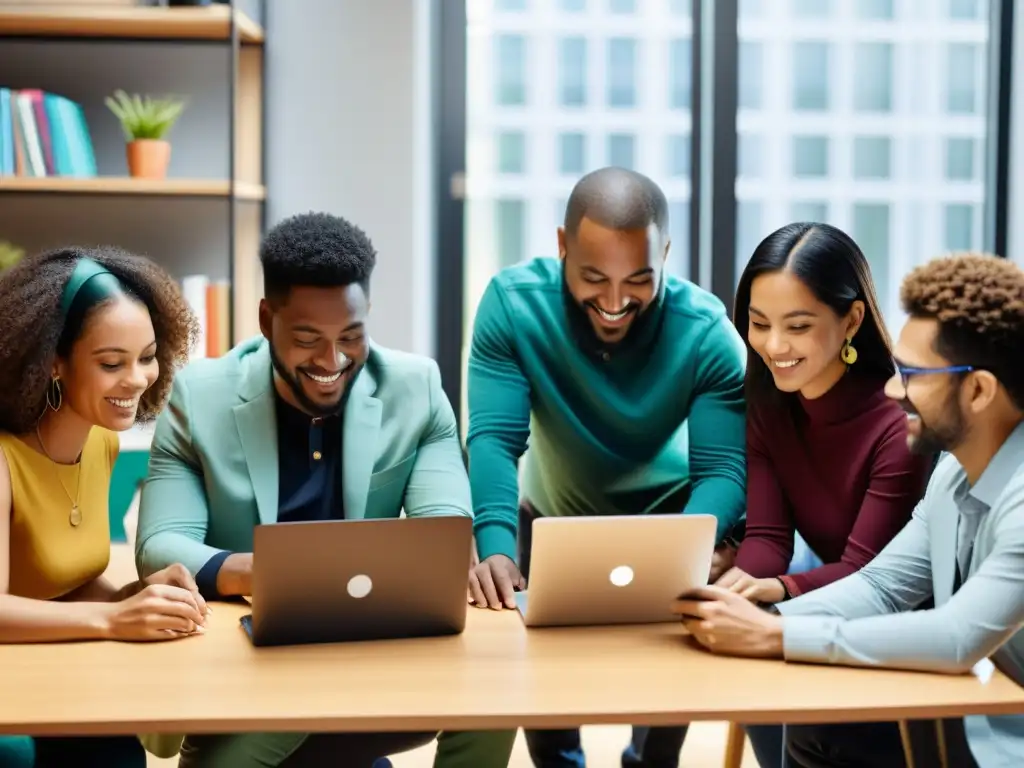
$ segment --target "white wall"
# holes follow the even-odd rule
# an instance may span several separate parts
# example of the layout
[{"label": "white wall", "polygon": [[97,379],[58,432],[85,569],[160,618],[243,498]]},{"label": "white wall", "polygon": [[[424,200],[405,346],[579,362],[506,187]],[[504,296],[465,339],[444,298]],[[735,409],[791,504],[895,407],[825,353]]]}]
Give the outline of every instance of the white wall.
[{"label": "white wall", "polygon": [[371,287],[371,335],[380,344],[430,355],[434,353],[434,327],[432,173],[430,102],[430,0],[268,0],[266,59],[266,165],[268,190],[267,227],[290,215],[315,209],[343,216],[365,229],[378,250],[378,263]]}]

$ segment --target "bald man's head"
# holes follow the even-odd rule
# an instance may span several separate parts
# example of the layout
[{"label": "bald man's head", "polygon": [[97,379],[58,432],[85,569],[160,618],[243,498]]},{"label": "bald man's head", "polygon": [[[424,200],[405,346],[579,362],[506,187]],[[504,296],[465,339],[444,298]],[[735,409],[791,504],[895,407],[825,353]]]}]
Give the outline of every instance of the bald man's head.
[{"label": "bald man's head", "polygon": [[609,167],[587,174],[574,187],[567,206],[565,224],[558,232],[559,252],[563,260],[566,286],[575,301],[586,314],[598,338],[604,343],[615,344],[626,337],[635,319],[649,307],[658,294],[662,271],[669,244],[667,201],[659,187],[646,176],[623,168]]},{"label": "bald man's head", "polygon": [[575,186],[568,200],[564,224],[567,233],[574,236],[584,218],[611,229],[621,230],[646,229],[653,224],[664,238],[668,230],[668,207],[664,192],[649,178],[632,170],[616,167],[608,167],[593,171],[580,179]]}]

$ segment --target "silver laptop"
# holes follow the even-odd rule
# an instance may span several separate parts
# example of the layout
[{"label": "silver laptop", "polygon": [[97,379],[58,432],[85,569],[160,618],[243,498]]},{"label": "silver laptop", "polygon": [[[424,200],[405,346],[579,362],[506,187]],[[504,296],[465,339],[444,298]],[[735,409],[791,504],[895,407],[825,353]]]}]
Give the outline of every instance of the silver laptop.
[{"label": "silver laptop", "polygon": [[472,539],[472,519],[461,516],[438,516],[425,518],[283,523],[255,527],[252,612],[241,621],[255,646],[264,646],[403,638],[457,634],[464,630],[467,610],[466,590]]},{"label": "silver laptop", "polygon": [[674,515],[538,518],[533,522],[530,574],[526,591],[517,593],[518,606],[527,627],[658,623],[679,620],[670,610],[672,602],[684,592],[707,584],[718,524],[714,515]]}]

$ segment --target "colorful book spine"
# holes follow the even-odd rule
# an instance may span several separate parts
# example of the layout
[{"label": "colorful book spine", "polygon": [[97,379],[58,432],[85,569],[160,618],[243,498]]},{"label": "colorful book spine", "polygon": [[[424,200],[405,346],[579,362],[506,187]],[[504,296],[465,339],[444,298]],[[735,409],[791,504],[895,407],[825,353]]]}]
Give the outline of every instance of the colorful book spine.
[{"label": "colorful book spine", "polygon": [[200,329],[200,338],[192,358],[217,357],[226,353],[231,347],[230,327],[231,287],[228,280],[212,280],[204,275],[187,275],[181,281],[183,295],[197,319]]},{"label": "colorful book spine", "polygon": [[0,87],[0,176],[8,176],[15,175],[15,138],[12,113],[11,94],[10,89]]},{"label": "colorful book spine", "polygon": [[41,177],[63,176],[89,178],[97,176],[95,156],[91,138],[81,105],[59,95],[45,92],[39,89],[13,89],[0,87],[0,176]]}]

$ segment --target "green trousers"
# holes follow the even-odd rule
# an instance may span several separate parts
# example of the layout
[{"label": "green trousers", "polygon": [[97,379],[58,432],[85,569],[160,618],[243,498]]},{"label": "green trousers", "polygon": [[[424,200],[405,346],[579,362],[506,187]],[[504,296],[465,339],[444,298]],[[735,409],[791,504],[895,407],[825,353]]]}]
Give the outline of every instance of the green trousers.
[{"label": "green trousers", "polygon": [[[180,768],[276,768],[301,746],[309,735],[300,733],[249,733],[245,734],[188,736],[185,740],[180,755]],[[507,768],[516,736],[516,730],[496,731],[442,732],[437,739],[434,768]]]},{"label": "green trousers", "polygon": [[516,737],[516,729],[506,731],[481,731],[443,732],[438,736],[434,764],[434,768],[507,768]]}]

